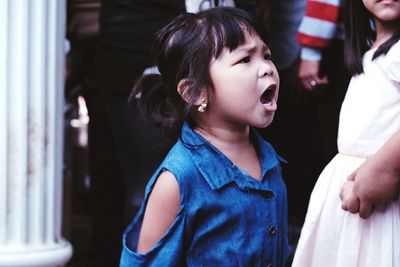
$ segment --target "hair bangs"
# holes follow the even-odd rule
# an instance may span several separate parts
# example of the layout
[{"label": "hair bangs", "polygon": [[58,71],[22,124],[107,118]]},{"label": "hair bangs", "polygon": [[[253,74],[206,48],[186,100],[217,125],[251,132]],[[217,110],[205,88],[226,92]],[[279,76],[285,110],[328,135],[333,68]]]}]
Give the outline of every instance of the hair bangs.
[{"label": "hair bangs", "polygon": [[214,38],[213,57],[218,58],[225,47],[231,51],[235,50],[239,46],[245,43],[245,33],[246,29],[242,26],[244,25],[235,20],[233,20],[228,23],[221,24],[217,24],[212,30],[211,36]]},{"label": "hair bangs", "polygon": [[211,45],[211,49],[213,57],[218,58],[224,48],[228,48],[231,52],[239,46],[245,43],[245,33],[252,35],[256,33],[256,26],[252,24],[252,19],[246,13],[238,12],[232,12],[228,9],[223,12],[218,12],[218,14],[212,14],[203,18],[208,26],[206,30],[206,35],[205,35],[208,40],[206,42]]}]

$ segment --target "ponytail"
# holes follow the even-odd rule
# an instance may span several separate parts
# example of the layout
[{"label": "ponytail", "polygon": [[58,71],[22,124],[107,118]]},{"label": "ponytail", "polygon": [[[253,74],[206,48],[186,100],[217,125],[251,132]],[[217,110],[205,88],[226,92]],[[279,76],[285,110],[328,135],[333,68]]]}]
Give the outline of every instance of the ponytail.
[{"label": "ponytail", "polygon": [[176,140],[179,135],[183,120],[179,114],[181,114],[183,107],[183,102],[176,90],[169,90],[163,80],[161,74],[148,74],[140,77],[135,84],[130,96],[129,97],[128,102],[135,105],[140,115],[149,122],[160,128],[171,138],[171,142]]}]

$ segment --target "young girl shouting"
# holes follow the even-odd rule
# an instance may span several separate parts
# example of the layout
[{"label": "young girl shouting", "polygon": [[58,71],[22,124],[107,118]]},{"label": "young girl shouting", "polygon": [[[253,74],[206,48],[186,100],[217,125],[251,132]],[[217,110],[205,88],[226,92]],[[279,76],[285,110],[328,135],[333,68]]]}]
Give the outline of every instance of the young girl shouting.
[{"label": "young girl shouting", "polygon": [[288,254],[286,189],[281,174],[279,158],[272,147],[260,137],[252,127],[267,127],[272,121],[276,110],[279,85],[279,77],[271,58],[270,50],[261,37],[261,33],[246,12],[236,8],[215,8],[195,14],[186,14],[178,17],[158,33],[154,49],[157,66],[161,74],[144,76],[137,84],[133,93],[142,112],[156,124],[166,130],[177,141],[148,183],[143,203],[137,215],[122,237],[124,246],[120,266],[284,266]]}]

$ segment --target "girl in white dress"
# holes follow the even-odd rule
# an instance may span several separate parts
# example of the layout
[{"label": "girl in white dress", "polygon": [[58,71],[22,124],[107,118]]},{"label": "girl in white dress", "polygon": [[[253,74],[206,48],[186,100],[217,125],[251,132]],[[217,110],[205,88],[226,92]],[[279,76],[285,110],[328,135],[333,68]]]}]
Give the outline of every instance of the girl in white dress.
[{"label": "girl in white dress", "polygon": [[[378,267],[400,266],[400,203],[399,199],[400,167],[400,0],[345,0],[346,62],[350,72],[353,76],[341,109],[338,137],[338,153],[321,174],[312,193],[306,217],[291,267]],[[359,216],[350,212],[361,212]]]}]

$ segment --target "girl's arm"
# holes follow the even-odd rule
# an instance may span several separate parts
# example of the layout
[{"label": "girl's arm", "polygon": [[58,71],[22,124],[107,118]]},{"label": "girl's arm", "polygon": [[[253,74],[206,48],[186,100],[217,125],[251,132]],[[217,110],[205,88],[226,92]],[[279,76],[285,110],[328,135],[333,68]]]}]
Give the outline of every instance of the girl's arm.
[{"label": "girl's arm", "polygon": [[362,218],[368,218],[372,213],[374,209],[380,210],[384,210],[387,204],[398,199],[400,191],[400,131],[390,138],[378,152],[364,162],[353,174],[349,176],[348,180],[342,188],[340,195],[342,200],[342,208],[353,213],[359,213]]},{"label": "girl's arm", "polygon": [[167,231],[174,221],[178,213],[180,205],[180,193],[179,186],[175,177],[170,171],[164,171],[159,176],[149,197],[146,208],[141,228],[137,249],[138,253],[144,254],[152,249],[155,245]]}]

